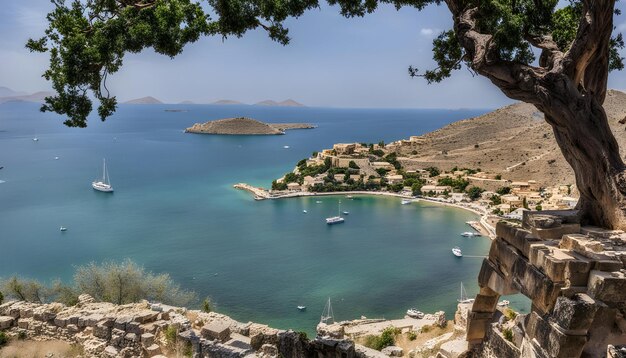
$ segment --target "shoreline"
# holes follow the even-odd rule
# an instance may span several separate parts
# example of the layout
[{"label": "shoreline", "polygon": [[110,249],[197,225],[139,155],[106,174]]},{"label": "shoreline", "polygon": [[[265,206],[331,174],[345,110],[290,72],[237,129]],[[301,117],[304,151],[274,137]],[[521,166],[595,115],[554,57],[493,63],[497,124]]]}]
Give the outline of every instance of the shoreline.
[{"label": "shoreline", "polygon": [[[247,191],[254,194],[254,200],[271,200],[292,198],[305,197],[333,196],[364,195],[395,197],[403,199],[409,199],[413,201],[422,201],[465,210],[470,212],[479,216],[479,220],[477,222],[483,230],[477,230],[484,236],[488,236],[491,240],[495,239],[495,229],[487,223],[487,219],[488,213],[482,212],[475,208],[458,204],[425,197],[416,197],[397,193],[378,191],[353,191],[331,192],[318,193],[314,192],[295,192],[273,196],[265,189],[259,187],[255,187],[244,183],[239,183],[232,186],[236,189]],[[475,228],[467,222],[470,227]]]}]

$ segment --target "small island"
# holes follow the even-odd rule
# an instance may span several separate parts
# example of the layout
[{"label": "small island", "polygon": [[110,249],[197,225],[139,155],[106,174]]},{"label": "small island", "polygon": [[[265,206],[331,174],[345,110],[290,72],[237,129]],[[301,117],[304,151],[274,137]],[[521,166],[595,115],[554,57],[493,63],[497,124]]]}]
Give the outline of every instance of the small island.
[{"label": "small island", "polygon": [[235,135],[280,135],[285,134],[285,131],[291,129],[311,129],[317,127],[313,125],[305,123],[265,123],[254,119],[242,117],[230,118],[211,121],[204,123],[197,123],[185,130],[187,133],[210,134]]}]

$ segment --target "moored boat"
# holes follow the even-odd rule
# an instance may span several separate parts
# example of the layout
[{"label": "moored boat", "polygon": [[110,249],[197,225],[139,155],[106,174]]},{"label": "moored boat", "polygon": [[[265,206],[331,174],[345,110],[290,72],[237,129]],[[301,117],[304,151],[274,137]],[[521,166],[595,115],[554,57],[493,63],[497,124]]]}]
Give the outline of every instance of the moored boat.
[{"label": "moored boat", "polygon": [[113,192],[113,188],[111,184],[109,179],[108,174],[106,167],[106,162],[104,158],[103,160],[103,175],[101,180],[95,180],[92,182],[92,186],[95,190],[103,192]]},{"label": "moored boat", "polygon": [[451,249],[451,250],[454,255],[458,257],[462,257],[463,256],[462,251],[458,246]]},{"label": "moored boat", "polygon": [[412,201],[409,199],[403,199],[401,202],[402,205],[406,205],[411,204]]},{"label": "moored boat", "polygon": [[302,311],[306,310],[306,306],[300,305],[298,307],[297,305],[297,309],[300,311]]},{"label": "moored boat", "polygon": [[424,317],[424,313],[414,308],[411,308],[407,310],[406,314],[410,317],[420,319]]}]

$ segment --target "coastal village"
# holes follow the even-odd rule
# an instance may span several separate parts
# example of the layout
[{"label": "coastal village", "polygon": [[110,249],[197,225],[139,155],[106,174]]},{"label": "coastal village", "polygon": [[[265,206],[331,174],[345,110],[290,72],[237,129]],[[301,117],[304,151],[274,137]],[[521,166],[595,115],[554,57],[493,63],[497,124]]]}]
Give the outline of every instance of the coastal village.
[{"label": "coastal village", "polygon": [[503,218],[521,221],[524,211],[561,210],[573,209],[578,202],[576,188],[572,183],[564,183],[552,186],[546,186],[535,180],[517,181],[507,180],[506,173],[492,173],[483,171],[479,168],[426,166],[416,157],[423,141],[422,136],[412,136],[407,140],[401,140],[390,143],[337,143],[331,148],[312,153],[312,157],[300,160],[292,171],[272,182],[271,189],[256,188],[245,184],[238,184],[234,187],[252,192],[257,200],[302,196],[338,194],[381,194],[432,201],[464,208],[483,216],[481,232],[494,236],[495,223]]}]

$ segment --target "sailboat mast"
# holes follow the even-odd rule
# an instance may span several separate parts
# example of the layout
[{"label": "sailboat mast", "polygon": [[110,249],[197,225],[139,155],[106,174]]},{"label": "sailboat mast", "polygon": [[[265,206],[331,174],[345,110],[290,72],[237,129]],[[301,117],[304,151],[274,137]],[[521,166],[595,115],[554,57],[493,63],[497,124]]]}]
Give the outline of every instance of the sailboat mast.
[{"label": "sailboat mast", "polygon": [[106,163],[104,157],[103,160],[103,173],[102,182],[105,183],[106,183]]}]

